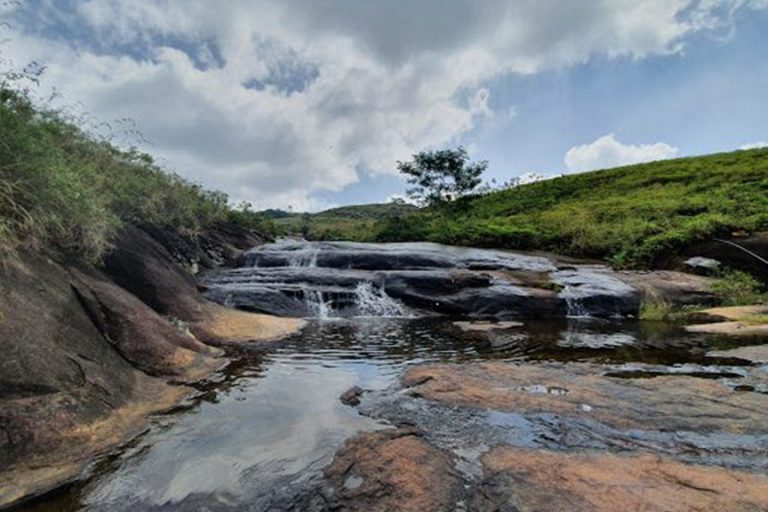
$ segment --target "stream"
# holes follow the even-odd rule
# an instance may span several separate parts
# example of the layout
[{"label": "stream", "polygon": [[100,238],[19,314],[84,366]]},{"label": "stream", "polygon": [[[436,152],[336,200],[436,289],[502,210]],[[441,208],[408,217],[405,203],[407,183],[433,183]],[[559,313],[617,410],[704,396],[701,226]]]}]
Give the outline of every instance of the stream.
[{"label": "stream", "polygon": [[[267,351],[245,351],[235,363],[211,380],[199,385],[200,395],[175,411],[155,418],[148,432],[94,467],[89,478],[18,509],[27,511],[244,510],[286,510],[295,498],[311,487],[344,441],[358,432],[387,428],[387,423],[366,417],[339,401],[340,394],[355,385],[368,390],[386,390],[406,367],[426,362],[464,362],[478,360],[589,360],[667,364],[699,361],[705,342],[695,336],[683,336],[664,325],[591,321],[533,322],[523,329],[489,335],[463,332],[446,319],[363,318],[312,322],[304,332]],[[521,443],[528,434],[520,429]]]},{"label": "stream", "polygon": [[[284,340],[240,350],[229,367],[197,386],[199,393],[168,414],[156,416],[147,432],[93,466],[87,478],[17,508],[24,511],[251,510],[290,510],[302,496],[321,483],[322,472],[345,442],[359,432],[390,428],[389,420],[343,403],[338,398],[353,386],[378,394],[397,393],[398,377],[409,367],[430,362],[462,363],[481,360],[522,361],[583,361],[622,365],[637,363],[712,373],[711,378],[729,378],[708,366],[703,354],[718,340],[686,333],[676,326],[615,317],[601,318],[591,314],[605,312],[610,298],[627,291],[599,269],[560,268],[542,257],[501,257],[497,253],[464,252],[444,264],[432,246],[425,255],[400,246],[383,261],[372,255],[352,260],[338,251],[338,246],[277,245],[248,253],[241,267],[209,276],[205,282],[212,300],[254,311],[263,296],[281,297],[280,308],[300,310],[312,320],[302,332]],[[466,332],[454,324],[455,316],[438,316],[442,306],[429,310],[423,296],[429,286],[436,291],[432,299],[468,308],[475,304],[486,317],[498,318],[498,295],[521,297],[525,286],[494,281],[476,282],[483,275],[450,274],[460,267],[470,273],[502,270],[553,274],[565,284],[556,289],[546,307],[567,306],[568,274],[575,289],[588,287],[572,276],[597,272],[603,281],[588,288],[603,299],[580,306],[578,318],[568,318],[571,306],[558,318],[526,319],[520,327],[484,332]],[[531,433],[514,422],[504,423],[489,417],[506,443],[527,445]],[[471,438],[473,427],[469,425],[451,434]],[[447,277],[465,284],[456,289],[445,286]],[[467,288],[482,295],[482,301],[468,299]],[[431,258],[429,268],[415,256]],[[402,282],[411,283],[407,292]]]}]

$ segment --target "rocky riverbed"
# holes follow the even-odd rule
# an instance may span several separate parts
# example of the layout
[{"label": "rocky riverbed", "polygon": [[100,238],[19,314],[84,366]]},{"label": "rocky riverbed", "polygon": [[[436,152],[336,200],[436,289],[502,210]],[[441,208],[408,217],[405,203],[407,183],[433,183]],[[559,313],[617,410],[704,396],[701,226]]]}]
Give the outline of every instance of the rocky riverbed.
[{"label": "rocky riverbed", "polygon": [[[147,240],[147,231],[127,236],[106,266],[110,276],[74,269],[51,292],[59,308],[68,303],[80,329],[95,329],[89,350],[105,350],[101,342],[111,339],[112,381],[85,367],[87,385],[76,387],[108,399],[113,388],[99,395],[97,384],[135,378],[112,407],[92,416],[132,420],[103,438],[91,418],[77,431],[83,413],[69,407],[72,445],[63,444],[61,436],[37,434],[30,422],[26,430],[35,442],[12,444],[16,472],[5,472],[1,490],[23,490],[27,481],[50,484],[89,468],[75,484],[19,506],[23,511],[244,510],[502,511],[545,510],[768,510],[768,377],[764,339],[758,332],[726,337],[703,328],[637,320],[640,303],[651,300],[680,305],[713,303],[708,278],[676,272],[618,272],[597,264],[562,260],[556,257],[419,244],[383,245],[282,241],[243,252],[231,269],[210,268],[200,280],[205,300],[177,259]],[[176,403],[187,397],[173,412],[154,417],[147,432],[118,450],[106,451],[145,425],[145,415]],[[302,321],[272,318],[265,313],[309,317],[305,330],[290,334]],[[730,320],[725,311],[714,310],[698,320]],[[13,428],[23,416],[15,409],[3,409]],[[54,476],[51,480],[28,479],[30,469]],[[4,402],[15,406],[30,397],[13,395]],[[253,344],[246,340],[277,337],[280,342]],[[167,327],[180,318],[190,333]],[[137,411],[110,417],[126,403]],[[52,410],[48,405],[27,410],[31,416]],[[53,396],[24,388],[37,401]],[[73,404],[96,403],[80,394]],[[124,269],[143,268],[127,279]],[[48,446],[51,454],[32,456]]]},{"label": "rocky riverbed", "polygon": [[264,245],[242,254],[237,268],[209,274],[204,281],[207,298],[225,305],[283,316],[317,316],[321,317],[446,315],[477,318],[631,317],[637,316],[644,294],[673,305],[712,303],[716,298],[708,291],[707,278],[676,272],[646,273],[616,272],[603,265],[566,262],[550,256],[456,247],[426,243],[368,244],[341,242],[311,242],[286,240],[279,243]]}]

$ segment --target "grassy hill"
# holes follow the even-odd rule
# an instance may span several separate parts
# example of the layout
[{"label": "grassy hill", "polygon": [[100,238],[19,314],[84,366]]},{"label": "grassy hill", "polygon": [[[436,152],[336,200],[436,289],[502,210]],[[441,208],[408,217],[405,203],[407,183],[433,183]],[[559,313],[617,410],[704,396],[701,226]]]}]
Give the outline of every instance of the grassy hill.
[{"label": "grassy hill", "polygon": [[[618,266],[651,267],[662,258],[693,242],[742,230],[751,231],[768,229],[768,149],[756,149],[642,164],[561,177],[484,195],[470,197],[436,208],[400,212],[375,221],[346,218],[345,222],[336,224],[340,230],[327,230],[333,238],[375,241],[404,241],[427,240],[452,244],[507,248],[548,250],[574,256],[606,259]],[[325,239],[324,223],[320,222],[310,233]]]},{"label": "grassy hill", "polygon": [[276,229],[279,234],[301,234],[312,239],[334,240],[339,239],[371,240],[370,235],[374,232],[374,228],[378,221],[384,218],[393,218],[414,213],[417,209],[414,205],[392,202],[338,207],[313,214],[307,214],[297,213],[272,215]]},{"label": "grassy hill", "polygon": [[251,228],[267,229],[271,226],[262,217],[247,210],[230,208],[226,194],[208,190],[156,165],[151,156],[132,149],[122,149],[81,129],[76,118],[36,105],[24,90],[7,80],[7,74],[0,73],[0,202],[0,258],[13,257],[21,246],[49,246],[97,261],[104,255],[120,227],[125,224],[148,224],[173,227],[181,232],[193,235],[219,222],[228,222]]}]

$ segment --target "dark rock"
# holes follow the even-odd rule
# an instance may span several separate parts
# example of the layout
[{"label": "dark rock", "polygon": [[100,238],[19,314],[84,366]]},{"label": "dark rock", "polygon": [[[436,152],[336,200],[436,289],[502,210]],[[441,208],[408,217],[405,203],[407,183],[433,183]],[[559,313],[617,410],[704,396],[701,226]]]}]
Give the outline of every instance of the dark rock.
[{"label": "dark rock", "polygon": [[176,262],[196,274],[198,269],[211,269],[230,264],[238,258],[242,252],[264,243],[266,237],[230,223],[220,222],[207,229],[203,233],[195,235],[187,235],[170,226],[141,225],[141,228],[166,249]]},{"label": "dark rock", "polygon": [[[223,352],[206,344],[278,338],[298,329],[303,322],[229,310],[201,298],[193,276],[177,262],[184,257],[204,261],[205,240],[199,240],[200,246],[190,246],[187,239],[172,231],[126,226],[105,261],[106,272],[82,262],[67,260],[55,253],[23,252],[18,260],[6,261],[0,272],[0,434],[0,507],[41,492],[77,477],[94,458],[142,431],[150,414],[172,408],[194,389],[168,383],[196,381],[224,365]],[[209,237],[221,236],[221,240],[209,246],[223,247],[227,233],[209,233]],[[228,251],[235,253],[238,242],[233,242]],[[211,264],[218,262],[209,254]]]},{"label": "dark rock", "polygon": [[[249,251],[243,261],[244,267],[208,274],[205,278],[206,296],[216,302],[248,310],[286,316],[316,316],[318,310],[328,311],[330,316],[343,317],[357,314],[361,282],[365,283],[378,295],[391,298],[418,312],[482,318],[623,317],[638,315],[642,302],[661,302],[675,306],[712,303],[718,299],[710,290],[711,280],[704,277],[668,271],[650,272],[618,272],[602,265],[589,264],[557,266],[547,258],[506,252],[453,247],[434,244],[363,244],[336,242],[280,242]],[[478,268],[495,270],[479,272]]]},{"label": "dark rock", "polygon": [[105,271],[117,284],[129,291],[162,315],[172,316],[185,321],[195,321],[204,318],[203,300],[199,295],[194,277],[177,264],[167,249],[144,230],[133,226],[126,226],[114,242],[114,247],[104,260]]},{"label": "dark rock", "polygon": [[[190,350],[161,318],[126,292],[94,275],[72,270],[37,253],[23,253],[21,263],[9,263],[1,272],[0,289],[0,391],[0,448],[0,507],[28,495],[41,492],[76,476],[95,455],[123,441],[143,428],[147,414],[171,407],[191,390],[183,386],[172,386],[137,369],[133,363],[166,375],[193,377],[219,363],[207,364],[209,349]],[[158,334],[158,347],[153,346],[148,338],[131,340],[132,335],[146,333],[146,327],[163,329]],[[75,288],[79,289],[86,301],[101,308],[93,317],[86,312]],[[177,357],[182,353],[195,354],[189,358]],[[104,335],[114,337],[112,344]]]},{"label": "dark rock", "polygon": [[692,305],[704,305],[711,306],[719,303],[720,299],[711,289],[713,282],[711,278],[681,272],[661,270],[650,272],[624,271],[616,272],[616,277],[639,291],[644,303],[656,304],[660,303],[676,307],[680,307]]},{"label": "dark rock", "polygon": [[358,386],[354,386],[340,396],[340,401],[346,405],[352,406],[356,406],[360,404],[360,398],[364,392],[364,390]]},{"label": "dark rock", "polygon": [[112,344],[122,356],[138,368],[151,375],[174,377],[178,379],[194,381],[209,374],[221,366],[223,351],[200,342],[191,333],[182,331],[183,327],[173,325],[135,297],[108,281],[91,276],[79,271],[72,269],[73,278],[72,287],[83,308],[108,342]]},{"label": "dark rock", "polygon": [[[721,240],[707,240],[696,243],[687,248],[682,257],[672,254],[667,261],[662,262],[665,268],[685,269],[684,261],[689,258],[698,256],[710,258],[718,261],[726,267],[746,272],[754,276],[763,283],[768,283],[768,265],[759,259],[768,260],[768,232],[760,232],[747,235],[725,237]],[[753,256],[750,252],[758,256]]]}]

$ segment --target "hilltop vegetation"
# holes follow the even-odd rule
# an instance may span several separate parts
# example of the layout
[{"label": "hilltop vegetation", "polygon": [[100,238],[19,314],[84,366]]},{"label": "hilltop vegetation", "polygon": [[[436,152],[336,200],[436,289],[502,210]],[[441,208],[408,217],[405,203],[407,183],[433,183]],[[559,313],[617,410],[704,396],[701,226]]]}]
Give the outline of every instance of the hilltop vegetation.
[{"label": "hilltop vegetation", "polygon": [[341,239],[368,240],[378,221],[384,218],[394,218],[410,214],[418,210],[415,206],[398,201],[387,203],[345,206],[327,210],[314,214],[293,213],[270,211],[264,213],[274,219],[275,231],[279,234],[301,234],[310,239],[335,240]]},{"label": "hilltop vegetation", "polygon": [[159,167],[150,156],[134,150],[124,150],[81,129],[75,120],[58,111],[37,107],[27,93],[7,82],[0,82],[0,256],[12,254],[22,244],[48,245],[96,260],[104,254],[117,230],[124,223],[149,223],[161,226],[173,226],[182,232],[193,235],[217,222],[228,221],[251,227],[266,227],[261,218],[244,209],[232,210],[224,193],[207,190]]},{"label": "hilltop vegetation", "polygon": [[[375,221],[346,221],[345,230],[332,233],[332,237],[365,241],[411,241],[424,240],[461,245],[552,251],[571,256],[601,258],[621,267],[646,267],[696,241],[729,234],[738,230],[768,230],[768,148],[656,162],[566,176],[481,195],[471,196],[435,207],[400,213]],[[311,234],[323,235],[325,220],[312,218],[316,224]]]}]

